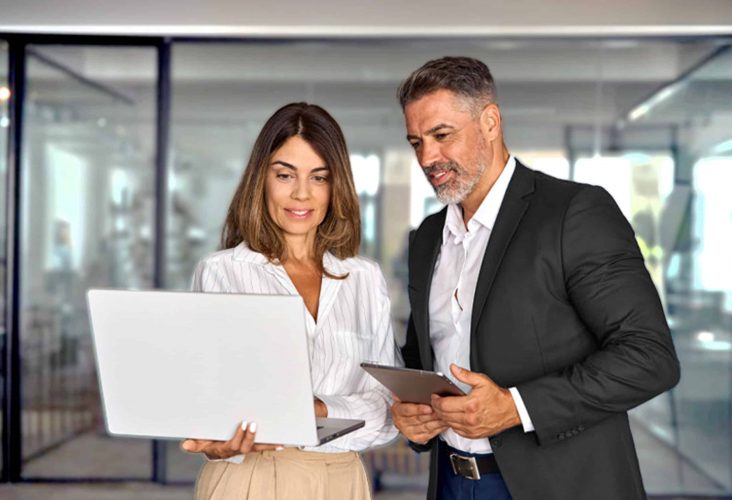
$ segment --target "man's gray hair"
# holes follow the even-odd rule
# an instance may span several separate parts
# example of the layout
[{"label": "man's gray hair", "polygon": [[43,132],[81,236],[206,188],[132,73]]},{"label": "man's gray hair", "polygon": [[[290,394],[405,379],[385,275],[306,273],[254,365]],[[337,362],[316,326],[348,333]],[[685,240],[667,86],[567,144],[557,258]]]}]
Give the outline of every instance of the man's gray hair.
[{"label": "man's gray hair", "polygon": [[398,98],[403,111],[409,103],[438,90],[448,90],[463,98],[467,103],[474,114],[480,112],[485,105],[496,102],[497,95],[495,83],[488,67],[482,62],[476,59],[467,57],[444,57],[429,61],[406,78],[400,85],[398,91]]}]

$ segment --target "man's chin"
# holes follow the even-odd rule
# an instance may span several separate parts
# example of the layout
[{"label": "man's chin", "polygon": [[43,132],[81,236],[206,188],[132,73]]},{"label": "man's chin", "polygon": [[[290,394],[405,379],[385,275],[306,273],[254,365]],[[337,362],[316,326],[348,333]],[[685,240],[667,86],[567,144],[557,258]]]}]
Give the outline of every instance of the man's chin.
[{"label": "man's chin", "polygon": [[459,204],[465,199],[465,195],[458,193],[436,193],[436,197],[441,203],[446,204]]},{"label": "man's chin", "polygon": [[436,197],[441,203],[446,204],[458,204],[462,202],[466,198],[470,191],[463,187],[457,186],[446,186],[442,189],[435,189],[435,193]]}]

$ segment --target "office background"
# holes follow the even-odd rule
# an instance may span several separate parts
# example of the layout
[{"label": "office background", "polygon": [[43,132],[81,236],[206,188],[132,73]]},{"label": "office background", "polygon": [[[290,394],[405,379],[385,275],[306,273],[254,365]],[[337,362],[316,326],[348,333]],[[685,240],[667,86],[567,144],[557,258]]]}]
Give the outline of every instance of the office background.
[{"label": "office background", "polygon": [[[683,370],[678,387],[630,412],[646,486],[650,495],[732,497],[732,196],[732,6],[729,2],[621,1],[612,9],[566,1],[559,5],[532,0],[492,9],[472,1],[449,11],[434,2],[377,3],[344,8],[335,2],[318,2],[319,9],[285,1],[280,19],[262,2],[252,2],[246,12],[233,2],[146,5],[137,1],[105,10],[75,0],[53,8],[34,0],[0,3],[0,273],[4,310],[0,347],[3,452],[0,459],[3,481],[34,483],[150,483],[185,488],[194,478],[201,459],[181,453],[176,443],[108,438],[104,433],[84,293],[90,287],[187,289],[195,261],[216,248],[226,208],[260,126],[278,106],[299,99],[325,106],[342,125],[348,142],[363,218],[362,253],[377,260],[385,271],[392,296],[395,331],[401,339],[407,315],[405,250],[408,230],[439,207],[404,138],[403,120],[394,93],[399,80],[426,60],[443,55],[470,55],[488,63],[497,81],[509,149],[526,164],[555,176],[605,186],[631,222],[666,311]],[[419,457],[398,442],[365,455],[376,486],[383,494],[424,490],[428,457]]]}]

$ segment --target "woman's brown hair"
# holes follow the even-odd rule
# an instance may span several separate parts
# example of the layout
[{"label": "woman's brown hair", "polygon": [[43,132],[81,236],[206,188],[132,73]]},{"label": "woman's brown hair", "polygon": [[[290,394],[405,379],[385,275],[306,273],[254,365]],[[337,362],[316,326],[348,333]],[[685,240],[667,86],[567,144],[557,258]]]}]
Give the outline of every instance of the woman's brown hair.
[{"label": "woman's brown hair", "polygon": [[[246,168],[229,207],[221,238],[222,249],[232,248],[245,241],[251,250],[264,254],[271,262],[283,262],[287,257],[287,248],[282,232],[269,215],[265,198],[265,185],[272,155],[291,137],[299,136],[307,142],[324,161],[330,172],[331,194],[330,203],[325,218],[318,227],[314,251],[316,261],[322,267],[323,254],[327,251],[341,259],[357,255],[360,242],[360,217],[358,197],[355,190],[345,139],[339,126],[329,113],[319,106],[305,103],[291,103],[280,108],[267,120],[255,142]],[[328,273],[324,268],[324,273],[330,277],[339,278]]]}]

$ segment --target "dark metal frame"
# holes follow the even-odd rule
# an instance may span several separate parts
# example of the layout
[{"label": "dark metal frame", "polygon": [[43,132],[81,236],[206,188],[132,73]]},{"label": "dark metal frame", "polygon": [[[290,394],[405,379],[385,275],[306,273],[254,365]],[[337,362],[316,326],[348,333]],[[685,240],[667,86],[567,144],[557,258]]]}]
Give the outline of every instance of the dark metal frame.
[{"label": "dark metal frame", "polygon": [[21,160],[20,156],[23,124],[22,102],[24,98],[25,80],[25,43],[9,42],[9,87],[11,91],[9,114],[11,119],[8,130],[8,157],[6,211],[6,279],[5,288],[6,304],[5,308],[6,342],[4,356],[5,362],[3,405],[4,423],[2,433],[3,468],[1,477],[5,481],[14,481],[20,478],[21,437],[20,406],[21,408],[19,310],[20,288],[20,238],[21,216],[18,202],[21,192]]},{"label": "dark metal frame", "polygon": [[[155,177],[155,216],[154,261],[153,285],[157,288],[165,288],[166,276],[166,234],[167,220],[166,213],[168,194],[167,183],[168,175],[167,164],[170,132],[171,112],[171,44],[170,39],[166,39],[158,47],[157,111]],[[167,453],[166,442],[155,440],[152,444],[152,481],[165,483],[167,478]]]}]

